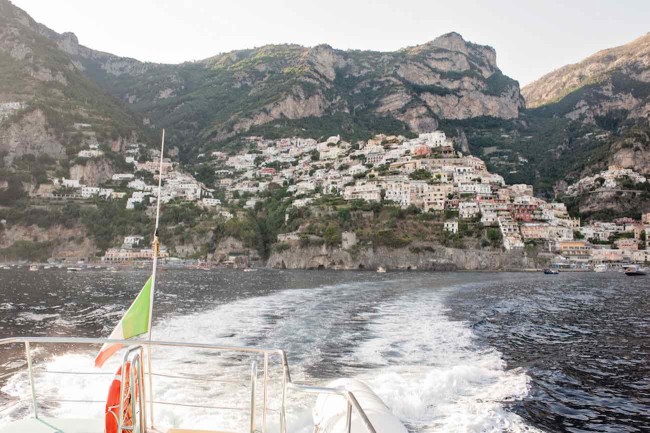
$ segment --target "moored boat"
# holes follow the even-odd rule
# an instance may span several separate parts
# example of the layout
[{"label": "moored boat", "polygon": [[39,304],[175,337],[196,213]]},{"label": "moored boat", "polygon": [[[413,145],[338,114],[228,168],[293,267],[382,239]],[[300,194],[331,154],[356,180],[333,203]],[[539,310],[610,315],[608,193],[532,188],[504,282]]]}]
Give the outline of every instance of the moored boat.
[{"label": "moored boat", "polygon": [[605,272],[609,269],[608,268],[606,264],[597,264],[594,268],[594,272],[600,273]]},{"label": "moored boat", "polygon": [[385,273],[387,272],[385,268],[381,266],[377,268],[376,272],[379,273]]},{"label": "moored boat", "polygon": [[559,271],[556,269],[547,268],[543,270],[543,273],[547,275],[555,275],[559,274]]},{"label": "moored boat", "polygon": [[630,276],[645,276],[647,273],[647,271],[643,269],[638,265],[632,265],[625,267],[624,271],[625,275]]}]

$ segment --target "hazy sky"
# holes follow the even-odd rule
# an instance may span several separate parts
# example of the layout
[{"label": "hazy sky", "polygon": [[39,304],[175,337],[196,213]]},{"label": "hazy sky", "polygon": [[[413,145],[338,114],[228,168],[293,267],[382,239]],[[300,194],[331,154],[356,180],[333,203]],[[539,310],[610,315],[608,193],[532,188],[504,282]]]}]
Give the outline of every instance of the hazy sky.
[{"label": "hazy sky", "polygon": [[575,62],[598,50],[623,44],[650,31],[650,0],[398,0],[364,1],[348,0],[103,0],[11,0],[38,21],[59,32],[73,31],[82,44],[92,48],[147,61],[171,63],[202,59],[222,52],[274,43],[296,43],[309,46],[326,43],[334,47],[388,51],[423,43],[449,31],[457,31],[470,41],[493,46],[497,51],[497,62],[503,72],[525,84],[558,67]]}]

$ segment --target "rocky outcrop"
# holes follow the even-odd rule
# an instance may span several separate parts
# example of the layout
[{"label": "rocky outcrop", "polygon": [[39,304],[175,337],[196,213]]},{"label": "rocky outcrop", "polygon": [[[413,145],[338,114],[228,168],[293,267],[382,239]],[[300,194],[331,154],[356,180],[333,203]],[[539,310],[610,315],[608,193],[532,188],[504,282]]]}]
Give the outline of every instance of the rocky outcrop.
[{"label": "rocky outcrop", "polygon": [[506,93],[499,96],[492,96],[486,95],[477,90],[464,92],[457,94],[437,95],[426,93],[421,97],[434,114],[440,118],[449,119],[465,119],[484,116],[496,117],[504,119],[513,119],[518,117],[520,108],[518,104],[519,95],[517,89],[512,88]]},{"label": "rocky outcrop", "polygon": [[646,176],[650,176],[650,130],[637,129],[626,134],[627,136],[615,141],[610,147],[611,155],[608,160],[608,165],[616,165],[624,168],[628,168]]},{"label": "rocky outcrop", "polygon": [[583,217],[590,218],[594,215],[599,216],[595,219],[601,219],[600,215],[607,215],[617,217],[629,217],[640,218],[641,214],[649,210],[648,203],[644,200],[642,191],[622,190],[616,191],[595,191],[586,193],[577,197],[577,207],[580,213]]},{"label": "rocky outcrop", "polygon": [[60,158],[65,156],[65,148],[58,140],[53,133],[50,132],[46,117],[41,110],[37,109],[23,115],[17,121],[5,126],[0,131],[0,151],[4,151],[7,153],[6,162],[10,163],[15,158],[27,154],[38,155],[44,154],[56,159]]},{"label": "rocky outcrop", "polygon": [[282,269],[368,269],[372,270],[382,267],[387,269],[420,270],[437,270],[441,271],[460,270],[521,270],[544,267],[548,264],[548,257],[542,256],[528,256],[523,252],[513,252],[509,253],[497,251],[447,248],[439,245],[393,249],[387,248],[369,248],[350,251],[337,248],[329,248],[325,246],[301,247],[297,246],[272,253],[267,263],[267,267]]},{"label": "rocky outcrop", "polygon": [[208,261],[214,263],[222,265],[229,265],[238,268],[246,268],[251,266],[252,264],[259,263],[261,259],[256,250],[245,247],[242,241],[231,237],[227,237],[219,241],[216,246],[215,251],[207,256]]},{"label": "rocky outcrop", "polygon": [[[253,127],[283,119],[297,119],[326,116],[338,112],[350,113],[367,112],[380,116],[391,116],[403,122],[413,132],[426,132],[436,129],[439,119],[464,119],[486,116],[508,119],[516,118],[524,105],[517,82],[502,76],[496,65],[496,54],[493,48],[466,42],[457,32],[442,36],[429,43],[392,53],[384,53],[335,50],[328,46],[318,46],[310,49],[297,46],[268,46],[252,51],[229,53],[206,60],[206,65],[232,71],[235,81],[230,87],[251,89],[247,96],[262,96],[271,82],[276,92],[271,103],[261,105],[251,113],[242,113],[240,108],[245,102],[239,104],[236,111],[222,126],[218,124],[210,126],[218,129],[213,139],[220,141]],[[129,90],[129,98],[134,98],[134,94]],[[135,94],[135,100],[141,101],[140,96]]]},{"label": "rocky outcrop", "polygon": [[111,163],[104,159],[90,159],[81,164],[76,164],[70,167],[70,179],[79,180],[81,184],[89,186],[97,186],[104,182],[109,181],[114,173]]},{"label": "rocky outcrop", "polygon": [[626,110],[632,118],[646,118],[649,111],[650,67],[650,33],[625,45],[600,51],[578,63],[565,66],[546,75],[521,89],[528,107],[533,108],[558,103],[561,114],[571,118],[592,121],[595,116],[602,116],[614,110]]},{"label": "rocky outcrop", "polygon": [[84,227],[78,227],[68,228],[57,225],[47,228],[42,228],[35,225],[30,226],[14,225],[10,225],[5,227],[0,233],[0,249],[8,248],[20,241],[28,242],[43,243],[50,246],[50,257],[58,259],[63,259],[74,261],[93,258],[96,251],[96,247],[90,238],[86,234]]},{"label": "rocky outcrop", "polygon": [[[351,129],[366,127],[370,117],[379,125],[382,117],[390,117],[392,128],[422,133],[435,129],[441,119],[463,119],[486,116],[508,119],[516,118],[523,105],[517,81],[494,79],[502,77],[496,63],[496,53],[493,48],[469,42],[457,33],[445,34],[427,43],[394,52],[350,51],[337,50],[327,45],[304,47],[296,45],[273,45],[221,54],[203,61],[173,65],[147,63],[102,52],[81,45],[73,33],[60,34],[31,19],[26,13],[5,0],[0,0],[0,14],[6,17],[6,30],[0,29],[0,45],[15,58],[37,63],[26,71],[31,80],[63,86],[77,86],[80,74],[148,119],[150,125],[168,125],[182,141],[223,141],[254,128],[271,123],[321,117],[342,113],[351,118]],[[42,59],[56,58],[61,61],[39,64],[34,52],[57,51]],[[32,46],[36,36],[40,36],[41,47]],[[128,115],[112,117],[125,119]]]}]

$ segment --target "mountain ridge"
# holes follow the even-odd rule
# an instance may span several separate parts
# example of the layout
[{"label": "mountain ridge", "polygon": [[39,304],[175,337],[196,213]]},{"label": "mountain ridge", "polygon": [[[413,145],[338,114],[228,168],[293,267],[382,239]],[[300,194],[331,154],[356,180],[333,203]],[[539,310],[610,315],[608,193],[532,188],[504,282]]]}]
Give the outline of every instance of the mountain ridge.
[{"label": "mountain ridge", "polygon": [[[496,65],[496,53],[493,48],[465,41],[458,33],[448,33],[423,44],[391,52],[352,50],[337,50],[326,44],[304,47],[294,44],[270,45],[218,54],[202,60],[177,64],[149,63],[96,51],[81,45],[73,33],[58,34],[43,26],[43,32],[73,59],[74,64],[108,93],[118,98],[128,107],[148,118],[158,126],[179,126],[174,111],[183,111],[188,101],[202,105],[203,113],[211,110],[212,100],[228,101],[235,93],[236,105],[223,110],[213,109],[212,117],[179,134],[185,139],[192,135],[199,135],[203,141],[221,142],[254,128],[281,119],[296,120],[333,114],[356,114],[362,108],[373,118],[391,118],[402,124],[405,131],[421,132],[435,129],[439,118],[464,118],[487,115],[514,119],[525,105],[519,94],[518,83],[504,76]],[[367,95],[370,101],[358,96],[373,92],[378,86],[382,88],[378,95]],[[353,86],[351,81],[365,79],[373,81]],[[155,105],[162,102],[168,113],[161,113]],[[183,113],[185,117],[199,114],[191,108]],[[248,95],[235,91],[243,87],[250,90]],[[209,87],[228,87],[219,93]],[[488,83],[488,79],[496,74],[497,78]],[[182,120],[178,129],[184,130]]]}]

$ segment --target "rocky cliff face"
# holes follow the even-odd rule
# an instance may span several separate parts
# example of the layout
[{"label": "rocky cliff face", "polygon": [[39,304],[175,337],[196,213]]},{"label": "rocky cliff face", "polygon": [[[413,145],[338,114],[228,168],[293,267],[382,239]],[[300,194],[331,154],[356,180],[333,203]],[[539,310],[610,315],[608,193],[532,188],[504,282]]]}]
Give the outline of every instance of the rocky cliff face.
[{"label": "rocky cliff face", "polygon": [[493,48],[468,42],[455,32],[443,35],[425,44],[392,52],[344,51],[323,45],[308,48],[295,45],[277,45],[225,53],[199,62],[170,65],[147,63],[93,50],[81,45],[73,33],[59,34],[36,22],[7,0],[0,0],[1,29],[0,34],[0,54],[9,57],[13,65],[11,80],[22,84],[0,88],[0,100],[30,101],[31,95],[42,93],[50,98],[51,105],[70,106],[62,103],[74,93],[87,101],[89,92],[94,96],[89,106],[64,114],[77,116],[80,122],[92,123],[98,100],[106,105],[101,119],[117,120],[122,124],[142,124],[140,117],[124,113],[108,113],[122,108],[98,94],[97,86],[148,120],[149,129],[164,126],[173,129],[169,140],[194,148],[206,143],[223,141],[242,133],[279,122],[290,122],[338,115],[346,119],[349,131],[373,123],[373,131],[389,124],[391,128],[423,133],[435,129],[440,119],[464,119],[486,116],[508,119],[517,118],[523,103],[517,82],[501,74],[496,63],[496,53]]},{"label": "rocky cliff face", "polygon": [[391,249],[382,247],[364,249],[354,252],[337,248],[319,247],[295,247],[279,252],[273,252],[267,263],[267,267],[282,269],[359,269],[374,270],[381,266],[388,269],[449,271],[454,270],[523,270],[543,267],[548,265],[549,258],[544,256],[528,256],[522,252],[507,253],[495,251],[447,248],[439,245],[422,248],[407,248]]},{"label": "rocky cliff face", "polygon": [[41,110],[35,110],[23,116],[15,122],[7,125],[0,135],[0,151],[5,151],[5,163],[10,164],[14,158],[29,154],[36,155],[47,155],[56,159],[61,158],[65,156],[65,148],[51,130],[48,124],[46,117]]},{"label": "rocky cliff face", "polygon": [[[573,154],[583,155],[571,169],[561,173],[565,177],[569,175],[577,178],[604,170],[608,165],[618,165],[646,175],[650,173],[650,33],[625,45],[600,51],[575,64],[565,66],[542,77],[521,89],[528,107],[533,107],[527,114],[544,118],[564,118],[571,129],[592,132],[558,144],[553,152],[558,154],[565,153],[567,159],[571,159]],[[622,213],[646,206],[645,199],[633,196],[617,197],[609,195],[591,195],[583,198],[579,206],[581,211],[588,213],[617,210]],[[580,147],[586,145],[591,146],[592,150],[588,155]],[[634,200],[634,206],[626,206],[624,200]]]},{"label": "rocky cliff face", "polygon": [[545,106],[559,114],[574,119],[592,122],[598,117],[617,111],[624,112],[626,119],[647,119],[650,115],[650,33],[649,33],[625,45],[601,51],[575,64],[565,66],[542,77],[522,89],[527,105],[532,108]]},{"label": "rocky cliff face", "polygon": [[106,181],[110,180],[114,172],[113,168],[109,162],[103,159],[91,159],[82,164],[76,164],[70,167],[70,179],[79,180],[81,184],[89,186],[97,186]]},{"label": "rocky cliff face", "polygon": [[80,47],[72,34],[61,35],[34,21],[30,16],[7,0],[0,0],[0,151],[6,152],[5,161],[11,163],[14,157],[30,154],[37,156],[47,155],[55,159],[66,159],[66,148],[73,145],[73,137],[79,133],[74,127],[75,122],[90,124],[100,142],[110,143],[115,137],[128,136],[141,129],[141,121],[95,83],[72,54],[93,56],[103,59],[115,57]]},{"label": "rocky cliff face", "polygon": [[[337,113],[356,116],[392,117],[416,133],[436,129],[438,119],[464,119],[482,116],[489,116],[507,119],[516,118],[523,105],[517,82],[502,75],[497,66],[495,49],[465,41],[459,34],[450,33],[425,44],[390,53],[336,50],[326,44],[310,48],[293,45],[266,46],[258,49],[230,52],[191,64],[169,65],[149,64],[94,51],[80,45],[73,34],[49,35],[73,59],[76,66],[107,90],[158,125],[172,126],[181,135],[194,136],[198,134],[206,140],[222,141],[253,128],[281,120],[292,120],[326,116]],[[187,116],[197,116],[192,123],[184,121]]]},{"label": "rocky cliff face", "polygon": [[74,261],[81,259],[89,259],[93,258],[96,251],[96,247],[92,241],[87,236],[85,228],[81,226],[80,227],[68,228],[56,225],[46,229],[33,225],[29,226],[13,225],[6,228],[0,232],[0,249],[2,249],[10,247],[18,242],[32,242],[41,243],[43,247],[48,249],[48,253],[50,257],[58,259]]}]

